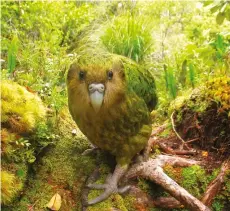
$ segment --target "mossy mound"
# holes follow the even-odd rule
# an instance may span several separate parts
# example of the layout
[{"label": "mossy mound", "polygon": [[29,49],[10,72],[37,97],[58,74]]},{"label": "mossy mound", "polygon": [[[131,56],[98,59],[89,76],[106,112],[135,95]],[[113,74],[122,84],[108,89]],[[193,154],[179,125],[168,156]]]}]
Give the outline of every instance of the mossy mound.
[{"label": "mossy mound", "polygon": [[[9,210],[22,211],[26,210],[33,205],[33,210],[46,210],[46,205],[55,194],[59,193],[61,197],[61,211],[78,211],[82,210],[81,199],[83,189],[88,176],[98,167],[101,175],[99,180],[96,182],[101,182],[105,179],[107,175],[112,169],[108,162],[108,158],[106,153],[100,151],[100,153],[83,156],[82,154],[86,149],[90,148],[90,144],[86,138],[77,127],[75,122],[72,119],[66,107],[59,112],[56,129],[60,138],[56,143],[55,146],[49,147],[44,151],[42,157],[38,157],[31,170],[28,178],[27,185],[22,194],[20,200],[16,201],[8,206],[3,207],[4,211]],[[107,200],[94,206],[91,206],[87,209],[93,211],[99,210],[103,211],[112,210],[112,206],[124,211],[131,210],[133,198],[128,196],[122,197],[117,194],[112,196]],[[93,198],[99,194],[99,191],[93,190],[89,194],[89,198]]]},{"label": "mossy mound", "polygon": [[230,77],[220,77],[209,81],[199,88],[194,90],[191,96],[188,100],[185,100],[181,107],[177,109],[174,116],[176,124],[177,129],[184,140],[190,140],[195,139],[195,143],[203,150],[212,151],[214,150],[219,153],[224,154],[229,154],[230,134]]},{"label": "mossy mound", "polygon": [[10,131],[20,134],[28,133],[32,131],[35,127],[37,122],[44,120],[46,112],[46,110],[42,103],[41,99],[37,95],[30,92],[25,88],[14,82],[7,80],[1,81],[1,90],[2,108],[1,121],[2,125]]},{"label": "mossy mound", "polygon": [[[39,97],[36,95],[27,91],[26,88],[12,81],[5,80],[1,82],[1,156],[2,160],[1,161],[2,166],[1,175],[2,173],[1,182],[1,188],[2,198],[1,203],[5,205],[10,204],[15,197],[20,195],[27,177],[28,169],[28,164],[35,161],[35,151],[37,146],[36,133],[38,125],[45,124],[46,118],[45,116],[46,110]],[[30,138],[34,135],[34,139]]]}]

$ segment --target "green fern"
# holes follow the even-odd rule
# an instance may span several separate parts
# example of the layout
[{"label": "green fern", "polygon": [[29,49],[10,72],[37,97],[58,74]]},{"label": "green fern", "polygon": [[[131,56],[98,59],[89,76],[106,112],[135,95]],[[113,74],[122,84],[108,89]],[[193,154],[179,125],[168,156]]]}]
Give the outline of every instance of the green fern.
[{"label": "green fern", "polygon": [[166,65],[164,65],[165,78],[166,88],[169,92],[170,96],[174,99],[176,98],[177,92],[176,80],[174,74],[173,68],[169,67],[168,69]]}]

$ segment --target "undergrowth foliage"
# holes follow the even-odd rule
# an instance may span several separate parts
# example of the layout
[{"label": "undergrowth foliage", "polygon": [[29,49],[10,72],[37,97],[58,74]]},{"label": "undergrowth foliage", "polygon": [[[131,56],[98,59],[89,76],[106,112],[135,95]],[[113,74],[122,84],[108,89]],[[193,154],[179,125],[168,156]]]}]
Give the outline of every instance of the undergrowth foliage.
[{"label": "undergrowth foliage", "polygon": [[116,54],[123,55],[132,59],[137,62],[143,61],[144,57],[149,53],[151,48],[152,48],[153,42],[151,35],[151,29],[149,21],[145,16],[141,16],[140,14],[126,13],[114,18],[105,31],[101,38],[103,43],[107,49],[111,52]]},{"label": "undergrowth foliage", "polygon": [[[46,147],[54,144],[61,138],[57,135],[59,124],[58,119],[61,115],[61,110],[66,107],[67,102],[65,82],[66,72],[73,60],[83,57],[87,54],[95,58],[105,52],[113,53],[128,57],[142,66],[155,76],[157,93],[159,100],[157,114],[159,118],[154,118],[154,122],[164,120],[186,100],[195,113],[201,113],[207,109],[209,102],[216,102],[215,109],[217,116],[212,115],[213,119],[225,116],[225,127],[222,131],[218,130],[220,140],[228,134],[229,108],[230,44],[229,23],[230,5],[227,0],[202,2],[164,1],[145,2],[141,1],[107,1],[103,2],[63,1],[5,1],[1,3],[1,38],[2,116],[1,120],[2,128],[1,132],[2,168],[2,203],[10,205],[22,190],[28,175],[28,168],[42,153]],[[194,176],[194,181],[186,179],[184,186],[199,196],[202,192],[193,184],[198,183],[207,184],[200,178],[205,172],[195,167],[183,170],[183,175]],[[204,91],[208,101],[198,97],[196,103],[189,101],[193,89],[200,90],[200,85],[205,86],[209,89]],[[222,210],[221,199],[217,197],[213,204],[213,210]],[[229,183],[227,182],[225,196],[229,198]],[[179,114],[176,119],[181,122],[184,116]],[[133,77],[133,84],[140,79]],[[131,62],[126,68],[133,68]],[[85,52],[88,48],[92,52]]]},{"label": "undergrowth foliage", "polygon": [[[3,80],[1,83],[1,108],[2,112],[1,119],[1,150],[2,166],[1,175],[2,173],[1,181],[2,203],[7,204],[11,203],[12,201],[23,188],[28,170],[28,164],[33,163],[36,159],[36,155],[35,150],[42,145],[41,138],[35,135],[39,124],[46,124],[46,109],[41,100],[37,95],[26,90],[26,88],[21,86],[14,82],[7,80]],[[49,144],[49,142],[46,138],[46,143]]]}]

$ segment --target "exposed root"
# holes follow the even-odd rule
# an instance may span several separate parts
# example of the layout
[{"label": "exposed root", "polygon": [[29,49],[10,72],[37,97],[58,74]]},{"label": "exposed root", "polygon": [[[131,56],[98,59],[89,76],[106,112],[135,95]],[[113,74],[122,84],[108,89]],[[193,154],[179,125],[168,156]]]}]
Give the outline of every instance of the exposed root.
[{"label": "exposed root", "polygon": [[[224,162],[221,168],[221,171],[215,180],[213,180],[208,187],[201,201],[189,193],[166,174],[164,172],[163,168],[166,164],[173,166],[185,167],[193,165],[199,165],[204,164],[200,161],[197,161],[176,156],[177,155],[194,155],[198,152],[192,150],[174,149],[164,143],[160,138],[155,136],[165,130],[168,124],[164,124],[166,125],[161,126],[154,131],[153,132],[144,153],[149,153],[151,150],[153,145],[157,144],[163,152],[172,155],[159,155],[144,162],[137,163],[132,165],[128,171],[124,179],[127,181],[132,178],[141,177],[149,180],[154,182],[159,185],[167,191],[172,197],[160,197],[156,199],[152,199],[148,194],[144,194],[138,187],[131,187],[130,194],[136,195],[136,199],[140,198],[141,202],[147,206],[154,207],[158,207],[170,209],[184,207],[188,208],[195,211],[209,211],[211,210],[207,207],[211,205],[214,198],[220,190],[223,183],[226,172],[230,167],[230,160]],[[82,199],[83,205],[86,200],[89,190],[85,189]],[[91,182],[96,179],[94,177],[98,174],[97,169],[89,179],[87,183]],[[86,211],[86,207],[83,207],[82,211]],[[172,119],[173,128],[175,129],[174,123]],[[177,136],[184,144],[184,140],[182,140]],[[195,139],[190,141],[192,142],[197,140]],[[171,117],[173,120],[173,113]],[[176,130],[173,131],[177,134]]]},{"label": "exposed root", "polygon": [[156,140],[156,137],[154,137],[158,134],[159,134],[165,130],[168,125],[167,122],[165,125],[164,123],[161,127],[160,125],[156,130],[153,130],[149,140],[148,141],[147,147],[145,148],[144,153],[145,155],[149,155],[151,151],[152,147]]},{"label": "exposed root", "polygon": [[200,201],[196,198],[190,194],[183,188],[180,186],[173,180],[164,173],[163,168],[164,165],[169,164],[173,166],[179,166],[183,167],[190,166],[196,164],[200,164],[200,162],[198,161],[191,160],[174,156],[163,155],[159,155],[154,159],[150,159],[146,162],[144,162],[140,164],[136,164],[131,167],[127,174],[127,179],[132,178],[138,177],[142,177],[150,180],[153,181],[161,186],[169,193],[179,201],[186,207],[192,210],[197,211],[208,211],[211,210],[207,207]]},{"label": "exposed root", "polygon": [[162,151],[168,154],[175,155],[193,155],[197,154],[196,150],[175,150],[168,146],[167,146],[158,139],[157,138],[153,138],[154,140],[150,142],[151,146],[149,147],[152,147],[152,145],[157,144]]},{"label": "exposed root", "polygon": [[173,118],[174,112],[172,113],[170,118],[171,118],[172,127],[174,132],[181,142],[182,142],[181,148],[182,150],[184,146],[186,149],[190,149],[189,148],[186,143],[181,137],[176,130],[174,120]]},{"label": "exposed root", "polygon": [[153,201],[154,205],[158,207],[170,209],[179,208],[183,207],[179,201],[172,197],[160,197],[158,198]]},{"label": "exposed root", "polygon": [[153,137],[157,135],[158,134],[159,134],[165,130],[169,124],[167,123],[166,123],[162,125],[157,128],[156,130],[152,131],[152,133],[150,137]]},{"label": "exposed root", "polygon": [[219,174],[209,185],[201,201],[206,205],[209,206],[211,205],[213,200],[220,190],[224,182],[224,178],[226,174],[226,172],[230,167],[230,160],[226,160],[222,165],[221,170]]}]

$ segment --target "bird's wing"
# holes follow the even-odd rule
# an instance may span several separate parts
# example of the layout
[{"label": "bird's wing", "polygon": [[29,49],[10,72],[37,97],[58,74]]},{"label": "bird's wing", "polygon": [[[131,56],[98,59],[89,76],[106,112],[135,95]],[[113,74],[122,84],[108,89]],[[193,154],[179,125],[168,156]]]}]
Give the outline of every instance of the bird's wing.
[{"label": "bird's wing", "polygon": [[122,58],[123,65],[125,70],[126,78],[128,85],[128,89],[133,90],[138,96],[144,100],[147,106],[150,111],[154,109],[157,103],[157,99],[155,82],[154,78],[150,72],[145,68],[136,63],[126,59],[127,58]]}]

